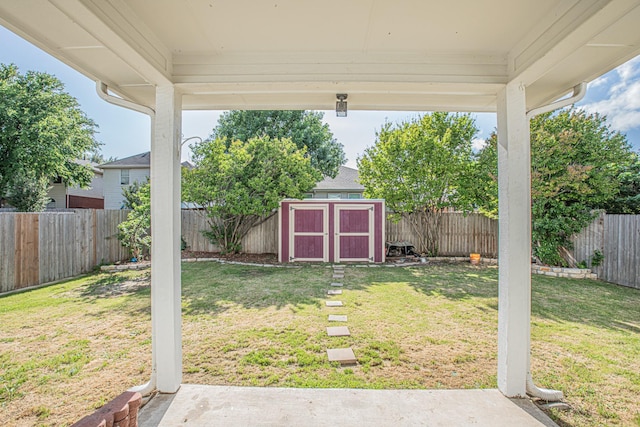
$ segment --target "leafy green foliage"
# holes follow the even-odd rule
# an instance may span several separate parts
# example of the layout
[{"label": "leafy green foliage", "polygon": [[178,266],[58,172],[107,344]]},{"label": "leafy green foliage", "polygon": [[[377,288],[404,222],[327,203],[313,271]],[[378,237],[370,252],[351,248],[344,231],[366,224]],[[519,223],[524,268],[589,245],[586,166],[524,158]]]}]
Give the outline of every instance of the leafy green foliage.
[{"label": "leafy green foliage", "polygon": [[8,202],[19,212],[39,212],[44,210],[51,199],[48,195],[49,181],[46,177],[37,178],[27,175],[23,172],[13,177],[9,192]]},{"label": "leafy green foliage", "polygon": [[599,250],[595,250],[591,260],[591,266],[593,267],[597,267],[601,265],[604,260],[604,254]]},{"label": "leafy green foliage", "polygon": [[[590,115],[577,109],[568,109],[555,114],[550,113],[538,116],[531,121],[532,205],[532,232],[533,254],[545,264],[566,265],[562,253],[564,249],[571,247],[570,237],[579,232],[594,219],[594,211],[616,198],[620,190],[620,171],[629,166],[635,158],[624,136],[617,132],[611,131],[604,117],[597,114]],[[479,155],[479,169],[483,172],[482,181],[489,189],[486,198],[480,200],[485,212],[497,213],[497,138],[495,134],[490,137],[486,146]]]},{"label": "leafy green foliage", "polygon": [[0,65],[0,197],[6,197],[10,189],[18,184],[16,180],[28,177],[32,185],[41,184],[55,177],[61,177],[67,185],[78,185],[84,188],[90,183],[93,173],[88,165],[81,165],[75,162],[89,152],[97,150],[98,144],[93,138],[97,125],[81,111],[75,98],[64,92],[64,85],[55,77],[45,73],[35,72],[19,73],[16,65]]},{"label": "leafy green foliage", "polygon": [[151,245],[151,225],[150,182],[144,184],[132,186],[124,191],[125,199],[125,204],[131,211],[125,221],[118,225],[119,231],[119,238],[123,246],[129,248],[131,255],[139,260],[141,256],[149,252]]},{"label": "leafy green foliage", "polygon": [[240,111],[236,110],[225,112],[220,118],[218,124],[214,129],[210,139],[226,138],[228,142],[239,140],[245,142],[253,138],[266,136],[273,140],[278,139],[289,139],[300,149],[305,148],[307,154],[311,159],[311,165],[320,171],[323,175],[335,177],[338,171],[339,166],[346,162],[343,146],[337,142],[330,130],[328,125],[322,122],[323,113],[299,110],[280,111],[276,110],[252,110]]},{"label": "leafy green foliage", "polygon": [[615,198],[600,205],[599,208],[603,209],[610,214],[640,214],[640,156],[635,152],[633,161],[625,165],[620,165],[620,171],[617,178],[620,184],[618,195]]},{"label": "leafy green foliage", "polygon": [[320,174],[317,169],[313,168],[304,148],[299,150],[290,139],[272,139],[267,136],[252,138],[245,142],[239,140],[229,143],[224,139],[209,140],[192,148],[195,168],[183,171],[183,201],[192,202],[204,207],[210,228],[205,234],[213,243],[218,244],[223,252],[241,252],[241,241],[251,228],[263,222],[275,213],[280,201],[285,198],[300,198],[315,185],[320,178]]},{"label": "leafy green foliage", "polygon": [[473,209],[474,197],[473,177],[475,173],[472,149],[472,138],[477,132],[474,121],[469,115],[457,115],[446,113],[432,113],[415,120],[404,122],[394,126],[387,122],[377,134],[376,144],[366,150],[358,161],[360,181],[365,187],[365,196],[375,198],[384,198],[388,207],[396,214],[410,219],[418,240],[415,244],[419,251],[434,255],[438,253],[437,244],[441,214],[449,208],[467,211]]},{"label": "leafy green foliage", "polygon": [[149,185],[149,179],[148,177],[146,183],[142,184],[140,182],[136,181],[122,189],[122,194],[124,199],[122,209],[133,210],[136,208],[134,207],[141,205],[144,201],[140,198],[144,195],[140,191],[141,186]]}]

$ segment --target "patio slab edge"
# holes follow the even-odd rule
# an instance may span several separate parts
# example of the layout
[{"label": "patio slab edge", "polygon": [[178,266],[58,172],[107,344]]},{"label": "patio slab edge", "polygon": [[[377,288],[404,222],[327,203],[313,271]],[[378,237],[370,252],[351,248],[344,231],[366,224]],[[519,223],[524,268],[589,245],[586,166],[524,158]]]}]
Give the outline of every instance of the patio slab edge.
[{"label": "patio slab edge", "polygon": [[232,426],[261,425],[266,426],[310,425],[319,426],[368,426],[391,425],[407,426],[420,425],[434,426],[451,425],[473,425],[477,427],[503,427],[516,425],[524,427],[550,427],[557,426],[547,416],[527,399],[519,399],[515,402],[494,389],[476,390],[380,390],[358,389],[307,389],[256,387],[213,386],[184,384],[175,395],[165,396],[162,405],[153,405],[153,400],[140,412],[140,427],[148,427],[155,425],[162,427],[179,425],[188,426],[209,426],[214,419],[219,425]]}]

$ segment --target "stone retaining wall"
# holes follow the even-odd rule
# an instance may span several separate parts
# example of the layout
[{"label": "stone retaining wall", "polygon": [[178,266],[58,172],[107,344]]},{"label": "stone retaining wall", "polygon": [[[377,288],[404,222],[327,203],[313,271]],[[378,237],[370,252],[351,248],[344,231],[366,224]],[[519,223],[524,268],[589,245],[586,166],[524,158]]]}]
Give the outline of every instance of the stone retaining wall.
[{"label": "stone retaining wall", "polygon": [[535,263],[532,267],[532,273],[537,274],[545,275],[555,277],[560,277],[580,279],[596,279],[598,278],[597,274],[592,273],[590,269],[568,268],[545,266],[535,265]]}]

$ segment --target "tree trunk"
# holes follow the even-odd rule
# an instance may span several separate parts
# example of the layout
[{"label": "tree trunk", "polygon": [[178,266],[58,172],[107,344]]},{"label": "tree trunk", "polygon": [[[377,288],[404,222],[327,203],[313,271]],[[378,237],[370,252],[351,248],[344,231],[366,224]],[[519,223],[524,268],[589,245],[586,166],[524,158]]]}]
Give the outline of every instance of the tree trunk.
[{"label": "tree trunk", "polygon": [[430,256],[437,256],[439,251],[439,247],[438,243],[439,239],[440,226],[442,217],[442,211],[428,208],[427,208],[405,215],[409,220],[417,240],[416,248],[422,254],[426,254]]}]

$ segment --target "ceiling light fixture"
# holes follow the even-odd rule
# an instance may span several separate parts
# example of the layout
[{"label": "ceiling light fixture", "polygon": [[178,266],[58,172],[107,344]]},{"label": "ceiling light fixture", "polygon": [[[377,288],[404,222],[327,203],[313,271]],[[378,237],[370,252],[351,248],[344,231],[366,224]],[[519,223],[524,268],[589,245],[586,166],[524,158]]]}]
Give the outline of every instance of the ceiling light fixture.
[{"label": "ceiling light fixture", "polygon": [[346,94],[336,94],[337,99],[336,104],[336,116],[339,117],[347,117],[347,102],[346,100],[348,95]]}]

